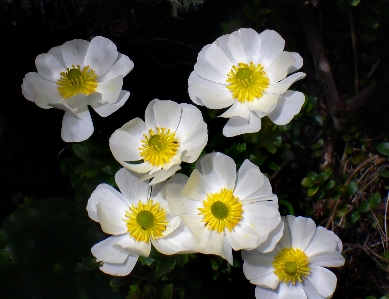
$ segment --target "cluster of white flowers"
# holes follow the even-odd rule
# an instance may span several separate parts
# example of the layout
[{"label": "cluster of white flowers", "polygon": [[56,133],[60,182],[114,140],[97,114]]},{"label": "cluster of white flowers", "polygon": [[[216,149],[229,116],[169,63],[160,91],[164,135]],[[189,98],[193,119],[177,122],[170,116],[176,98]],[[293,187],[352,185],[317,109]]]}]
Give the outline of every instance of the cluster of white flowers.
[{"label": "cluster of white flowers", "polygon": [[[119,276],[128,275],[133,269],[139,256],[149,256],[152,244],[162,254],[198,253],[219,255],[233,265],[233,251],[242,250],[244,275],[256,286],[255,298],[330,298],[336,287],[336,276],[324,267],[338,267],[344,264],[341,241],[334,233],[316,225],[310,218],[289,216],[280,217],[277,195],[273,194],[269,180],[255,164],[246,159],[238,170],[233,159],[219,152],[208,153],[198,159],[208,141],[208,131],[200,110],[193,105],[155,99],[146,107],[145,120],[134,118],[115,131],[109,139],[109,145],[114,158],[124,167],[116,173],[115,180],[120,192],[108,184],[100,184],[90,196],[87,207],[89,217],[100,224],[103,231],[112,236],[92,246],[92,253],[101,264],[100,269],[106,273]],[[293,73],[303,65],[299,54],[284,51],[284,41],[276,31],[266,30],[260,34],[251,29],[244,29],[222,36],[202,49],[188,81],[189,96],[193,103],[213,109],[230,108],[219,116],[229,119],[222,132],[227,137],[259,131],[261,127],[261,118],[267,116],[277,125],[287,124],[300,110],[304,102],[304,96],[301,92],[288,90],[291,84],[304,77],[304,73]],[[87,106],[90,105],[100,116],[108,116],[125,104],[130,92],[121,90],[124,78],[134,66],[128,56],[118,53],[115,44],[103,37],[94,37],[92,41],[74,40],[38,56],[36,60],[37,73],[27,73],[21,88],[25,97],[45,109],[54,107],[65,111],[62,128],[62,139],[69,142],[86,140],[93,132],[93,126]],[[181,162],[196,163],[190,176],[179,173]]]}]

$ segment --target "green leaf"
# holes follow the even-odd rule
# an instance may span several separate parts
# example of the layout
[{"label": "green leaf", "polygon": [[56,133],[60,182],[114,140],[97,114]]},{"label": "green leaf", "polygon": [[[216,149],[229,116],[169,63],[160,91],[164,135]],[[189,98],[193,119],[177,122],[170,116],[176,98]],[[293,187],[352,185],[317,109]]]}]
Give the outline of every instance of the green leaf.
[{"label": "green leaf", "polygon": [[304,186],[306,188],[312,188],[314,186],[315,182],[315,180],[309,177],[304,178],[301,182],[302,186]]},{"label": "green leaf", "polygon": [[348,196],[352,196],[358,189],[358,186],[356,182],[355,181],[351,181],[346,187],[347,187],[347,194]]},{"label": "green leaf", "polygon": [[389,294],[387,294],[383,296],[378,299],[389,299]]},{"label": "green leaf", "polygon": [[269,164],[269,168],[272,170],[276,171],[280,170],[280,167],[276,164],[272,162]]},{"label": "green leaf", "polygon": [[376,150],[380,153],[384,155],[389,155],[389,142],[383,142],[379,143],[376,147]]},{"label": "green leaf", "polygon": [[[129,292],[126,298],[127,299],[143,299],[142,293],[138,286],[139,285],[131,285],[130,288]],[[114,278],[116,278],[115,276]]]},{"label": "green leaf", "polygon": [[309,197],[311,197],[315,195],[319,189],[318,185],[317,187],[309,189],[308,188],[308,192],[307,192]]},{"label": "green leaf", "polygon": [[277,150],[277,147],[273,144],[266,144],[266,146],[265,146],[268,151],[273,154],[275,154]]},{"label": "green leaf", "polygon": [[370,206],[368,202],[364,201],[360,203],[358,207],[358,210],[361,212],[365,212],[369,210],[370,208]]},{"label": "green leaf", "polygon": [[351,214],[351,222],[354,223],[360,218],[360,212],[358,211],[353,211]]},{"label": "green leaf", "polygon": [[161,298],[162,299],[172,299],[173,297],[173,284],[170,284],[166,285],[162,291]]},{"label": "green leaf", "polygon": [[389,178],[389,169],[387,169],[381,173],[381,176],[385,178]]},{"label": "green leaf", "polygon": [[366,299],[375,299],[377,298],[373,296],[370,296],[366,297]]},{"label": "green leaf", "polygon": [[324,171],[320,173],[319,173],[317,177],[317,181],[318,180],[320,184],[322,184],[330,177],[331,173],[329,172]]},{"label": "green leaf", "polygon": [[369,198],[369,203],[372,209],[376,208],[379,204],[381,201],[381,197],[379,193],[373,193]]},{"label": "green leaf", "polygon": [[360,2],[360,0],[348,0],[348,3],[353,6],[357,6]]},{"label": "green leaf", "polygon": [[262,8],[264,9],[260,9],[259,12],[260,15],[265,15],[271,13],[271,10],[266,8]]},{"label": "green leaf", "polygon": [[333,188],[336,184],[336,181],[335,180],[331,180],[324,186],[324,190],[328,191],[329,190]]}]

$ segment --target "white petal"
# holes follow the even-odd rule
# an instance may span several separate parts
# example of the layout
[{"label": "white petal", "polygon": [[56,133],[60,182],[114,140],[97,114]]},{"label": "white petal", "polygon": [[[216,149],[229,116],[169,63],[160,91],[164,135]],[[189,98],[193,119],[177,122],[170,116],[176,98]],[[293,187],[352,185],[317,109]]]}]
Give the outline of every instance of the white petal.
[{"label": "white petal", "polygon": [[119,53],[119,55],[118,59],[108,71],[107,73],[106,73],[101,77],[99,79],[101,82],[106,81],[108,81],[120,75],[124,77],[133,69],[134,65],[133,61],[127,56],[123,54]]},{"label": "white petal", "polygon": [[104,75],[113,64],[117,60],[118,54],[116,46],[113,42],[106,38],[100,36],[96,36],[91,41],[85,57],[84,64],[86,66],[90,66],[95,72],[98,77]]},{"label": "white petal", "polygon": [[258,116],[261,117],[268,115],[270,112],[274,110],[277,105],[277,103],[279,99],[279,95],[272,94],[268,93],[264,93],[261,98],[258,98],[251,102],[246,103],[248,107],[251,111],[255,111]]},{"label": "white petal", "polygon": [[199,135],[207,135],[207,126],[203,119],[201,112],[198,108],[192,105],[186,104],[179,104],[182,110],[181,119],[176,131],[176,134],[179,138],[181,142],[185,142],[185,141],[193,139]]},{"label": "white petal", "polygon": [[189,143],[187,142],[182,146],[189,148],[185,150],[182,155],[181,158],[183,162],[192,163],[196,161],[205,147],[208,141],[208,134],[206,134],[204,138],[203,133],[205,132],[200,132],[197,136],[199,137],[195,139],[193,139],[193,141],[197,140],[197,144],[196,146],[192,146],[193,142]]},{"label": "white petal", "polygon": [[293,219],[294,222],[295,217],[290,215],[286,216],[287,217],[283,216],[282,219],[283,223],[284,221],[284,229],[283,234],[279,242],[276,247],[284,248],[288,248],[292,247],[291,235],[290,231],[289,224]]},{"label": "white petal", "polygon": [[124,203],[118,203],[120,202],[112,203],[108,204],[104,202],[99,202],[97,205],[97,215],[101,225],[102,230],[106,233],[114,235],[123,234],[127,232],[127,228],[123,219],[125,217],[125,213],[128,208]]},{"label": "white petal", "polygon": [[157,100],[159,101],[155,101],[153,108],[155,121],[155,125],[160,128],[170,129],[173,134],[176,130],[180,121],[181,117],[182,110],[178,103],[169,100],[163,101]]},{"label": "white petal", "polygon": [[255,289],[255,298],[258,299],[278,299],[278,288],[275,290],[270,289],[258,286]]},{"label": "white petal", "polygon": [[121,236],[113,236],[106,239],[94,245],[91,249],[93,256],[96,257],[96,261],[101,261],[111,263],[123,263],[127,258],[130,253],[120,246],[113,246],[118,243],[118,239],[128,236],[119,235]]},{"label": "white petal", "polygon": [[225,188],[228,190],[232,190],[235,188],[236,176],[236,164],[232,158],[224,154],[218,152],[214,152],[205,155],[198,160],[196,164],[196,168],[202,173],[203,179],[213,186],[213,192],[219,192],[221,188]]},{"label": "white petal", "polygon": [[314,266],[310,267],[311,272],[309,276],[308,274],[307,278],[312,284],[320,295],[326,298],[330,297],[333,293],[334,292],[336,287],[337,279],[334,273],[327,269],[317,266]]},{"label": "white petal", "polygon": [[[122,163],[119,161],[118,161],[122,166],[132,171],[139,173],[146,173],[152,170],[153,168],[153,166],[149,163],[132,164],[128,163]],[[144,177],[140,178],[143,179],[143,178]],[[146,178],[145,179],[146,181]]]},{"label": "white petal", "polygon": [[265,69],[277,58],[279,54],[283,51],[285,43],[284,39],[275,31],[271,30],[266,30],[264,31],[259,34],[261,41],[260,58],[260,62],[264,67]]},{"label": "white petal", "polygon": [[277,83],[271,83],[269,87],[267,88],[267,92],[270,93],[274,94],[279,95],[285,92],[292,84],[298,80],[305,78],[305,73],[299,72],[298,73],[294,73],[287,77],[283,80]]},{"label": "white petal", "polygon": [[254,249],[260,236],[254,231],[248,232],[242,229],[243,228],[239,225],[234,228],[232,232],[227,231],[226,229],[226,237],[232,248],[236,251],[243,249]]},{"label": "white petal", "polygon": [[190,231],[194,237],[195,238],[196,248],[195,250],[199,252],[203,252],[203,250],[211,236],[211,232],[207,229],[202,221],[202,217],[198,215],[198,211],[194,211],[190,214],[181,214],[180,216],[184,224]]},{"label": "white petal", "polygon": [[206,197],[207,193],[213,193],[221,190],[216,185],[216,187],[205,180],[201,174],[197,169],[194,169],[191,174],[185,186],[181,192],[181,195],[194,200],[202,202]]},{"label": "white petal", "polygon": [[280,221],[276,228],[271,231],[265,241],[259,244],[260,245],[256,247],[256,251],[266,253],[272,251],[280,240],[283,234],[284,228],[284,222]]},{"label": "white petal", "polygon": [[160,101],[157,99],[153,99],[155,100],[150,101],[146,108],[145,113],[145,122],[147,129],[155,129],[156,126],[153,107],[157,101]]},{"label": "white petal", "polygon": [[172,176],[178,171],[181,169],[180,165],[172,165],[168,170],[162,169],[157,172],[155,172],[152,176],[148,176],[148,174],[142,177],[142,181],[144,179],[148,179],[152,177],[154,177],[153,178],[149,184],[151,186],[158,183],[162,182],[166,180]]},{"label": "white petal", "polygon": [[298,53],[292,52],[289,53],[292,54],[295,59],[295,62],[293,66],[289,68],[288,73],[292,73],[300,69],[303,65],[303,60],[301,56]]},{"label": "white petal", "polygon": [[235,185],[234,195],[238,197],[243,200],[247,197],[252,194],[259,189],[263,185],[266,178],[262,173],[258,167],[247,159],[246,159],[241,166],[238,172],[237,176],[236,187]]},{"label": "white petal", "polygon": [[123,195],[129,199],[129,203],[133,204],[137,204],[139,200],[145,201],[149,198],[150,192],[150,188],[147,182],[140,182],[141,174],[135,173],[123,168],[116,172],[115,177],[115,181]]},{"label": "white petal", "polygon": [[261,126],[261,120],[255,113],[251,112],[250,111],[250,116],[249,120],[239,117],[234,117],[228,120],[226,124],[223,129],[223,135],[227,137],[231,137],[247,133],[252,133],[257,132],[260,130]]},{"label": "white petal", "polygon": [[[35,77],[39,79],[45,80],[37,73],[35,72],[28,72],[23,79],[23,82],[21,86],[22,92],[22,93],[26,99],[32,102],[34,102],[34,90],[33,92],[31,81],[33,81]],[[52,107],[47,106],[46,110],[47,109],[49,109]]]},{"label": "white petal", "polygon": [[284,125],[290,122],[296,114],[300,112],[301,108],[304,103],[305,99],[305,95],[303,93],[296,91],[287,90],[286,92],[279,97],[278,101],[276,106],[272,112],[267,115],[275,124],[280,125]]},{"label": "white petal", "polygon": [[241,117],[248,120],[249,118],[250,113],[250,109],[248,107],[245,103],[241,103],[237,101],[235,101],[235,102],[229,109],[219,116],[220,117],[226,118],[237,117]]},{"label": "white petal", "polygon": [[345,262],[345,259],[339,252],[335,251],[332,251],[328,252],[323,252],[313,256],[309,256],[310,264],[308,265],[312,266],[333,267],[338,267],[343,266]]},{"label": "white petal", "polygon": [[79,65],[82,67],[84,66],[84,62],[87,51],[90,43],[86,40],[77,39],[69,41],[68,41],[64,43],[61,47],[61,57],[62,55],[64,61],[67,68],[72,68],[73,64],[75,66]]},{"label": "white petal", "polygon": [[304,290],[307,296],[307,298],[312,299],[327,299],[319,295],[317,291],[313,285],[308,281],[310,280],[304,279],[302,283]]},{"label": "white petal", "polygon": [[283,79],[288,75],[288,71],[295,63],[295,58],[293,54],[289,52],[284,52],[283,51],[279,55],[271,64],[266,70],[266,74],[271,81],[272,82],[277,82]]},{"label": "white petal", "polygon": [[[139,149],[142,146],[141,139],[135,137],[131,134],[127,132],[120,129],[117,129],[111,136],[109,139],[109,146],[112,153],[116,160],[123,162],[126,161],[136,161],[141,160]],[[137,118],[130,121],[135,125],[142,125],[143,121]]]},{"label": "white petal", "polygon": [[279,299],[307,299],[307,297],[301,284],[299,282],[294,285],[290,283],[288,284],[284,283],[280,283],[279,292]]},{"label": "white petal", "polygon": [[314,222],[311,218],[301,217],[295,217],[294,221],[290,221],[290,217],[288,214],[288,223],[291,235],[292,247],[298,248],[303,251],[307,248],[313,237],[316,231],[316,226]]},{"label": "white petal", "polygon": [[97,214],[97,204],[101,202],[115,203],[116,202],[122,202],[128,205],[129,203],[125,196],[124,196],[114,188],[108,184],[102,183],[104,184],[99,184],[93,192],[88,200],[87,206],[86,208],[89,216],[93,221],[100,222]]},{"label": "white petal", "polygon": [[80,142],[85,140],[89,138],[93,133],[94,129],[92,120],[88,109],[76,115],[79,117],[75,117],[72,113],[65,112],[62,123],[61,135],[62,139],[66,142]]},{"label": "white petal", "polygon": [[231,61],[226,55],[221,48],[214,44],[210,44],[203,47],[203,48],[198,55],[197,61],[194,67],[194,71],[202,78],[217,83],[226,84],[227,76],[231,69],[233,65]]},{"label": "white petal", "polygon": [[103,265],[99,267],[101,271],[108,274],[118,276],[125,276],[131,273],[138,259],[138,255],[129,255],[127,259],[121,264],[107,263],[103,263]]},{"label": "white petal", "polygon": [[128,234],[127,233],[123,236],[124,237],[119,239],[116,246],[120,246],[126,250],[132,255],[138,255],[145,256],[145,257],[149,256],[151,249],[151,244],[148,240],[148,242],[141,242],[137,241]]},{"label": "white petal", "polygon": [[305,250],[305,252],[308,256],[312,256],[320,253],[332,251],[335,251],[337,247],[336,239],[334,238],[334,234],[330,231],[324,228],[324,227],[319,226],[316,228],[316,232],[309,245]]},{"label": "white petal", "polygon": [[61,65],[66,66],[66,64],[62,56],[61,49],[62,45],[60,46],[56,46],[50,49],[47,53],[48,54],[52,55],[59,61]]},{"label": "white petal", "polygon": [[96,91],[97,92],[101,93],[102,97],[102,102],[105,103],[110,103],[112,104],[116,103],[119,97],[123,83],[123,76],[120,75],[108,81],[102,82],[99,83],[97,88]]},{"label": "white petal", "polygon": [[243,215],[243,219],[244,223],[255,231],[260,236],[265,236],[269,234],[271,230],[275,229],[278,225],[281,220],[278,210],[278,205],[264,205],[260,202],[255,203],[245,204],[243,207],[244,210]]},{"label": "white petal", "polygon": [[225,84],[221,84],[208,81],[200,77],[194,72],[192,72],[188,80],[189,87],[188,88],[189,95],[191,99],[195,104],[199,105],[203,105],[211,109],[220,109],[225,108],[233,104],[235,101],[230,91],[227,89]]},{"label": "white petal", "polygon": [[231,34],[228,41],[228,45],[233,56],[236,62],[250,63],[251,62],[257,63],[260,56],[261,44],[261,40],[260,36],[257,32],[252,29],[243,28],[236,31]]},{"label": "white petal", "polygon": [[66,69],[53,55],[49,54],[39,54],[36,59],[35,62],[36,67],[38,72],[41,76],[47,80],[54,82],[57,82],[60,78],[60,73],[66,71]]},{"label": "white petal", "polygon": [[106,117],[117,111],[119,109],[125,104],[128,99],[130,95],[130,92],[123,90],[121,90],[117,100],[116,102],[112,104],[108,103],[102,104],[104,103],[95,103],[91,105],[94,110],[102,117]]},{"label": "white petal", "polygon": [[228,44],[230,36],[230,34],[226,34],[222,36],[221,36],[215,40],[213,44],[214,44],[221,48],[223,51],[233,64],[237,64],[237,62],[232,55]]}]

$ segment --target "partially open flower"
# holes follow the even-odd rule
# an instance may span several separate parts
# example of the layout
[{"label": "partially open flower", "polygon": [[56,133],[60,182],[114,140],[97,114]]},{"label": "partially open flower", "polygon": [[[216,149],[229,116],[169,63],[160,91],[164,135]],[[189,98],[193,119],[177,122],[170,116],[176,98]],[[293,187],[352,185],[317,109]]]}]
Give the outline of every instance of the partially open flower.
[{"label": "partially open flower", "polygon": [[[202,253],[220,255],[232,265],[233,261],[232,250],[249,249],[256,248],[260,243],[268,251],[272,250],[282,234],[283,226],[279,212],[277,196],[273,194],[269,181],[256,165],[245,159],[237,174],[235,163],[232,158],[217,152],[203,156],[196,164],[196,168],[192,173],[189,178],[180,182],[169,184],[166,189],[169,206],[172,212],[180,215],[186,226],[190,229],[196,240],[197,246],[191,249]],[[185,177],[183,174],[176,174],[173,178],[177,176]]]},{"label": "partially open flower", "polygon": [[296,53],[283,51],[285,42],[283,38],[276,32],[272,30],[266,30],[259,34],[251,29],[242,28],[232,33],[220,37],[212,44],[207,45],[199,52],[196,65],[188,80],[188,90],[191,100],[196,104],[205,106],[211,109],[219,109],[231,107],[220,116],[229,119],[223,130],[223,134],[228,137],[260,131],[261,125],[261,118],[267,116],[278,125],[288,124],[300,110],[304,102],[304,96],[301,92],[287,90],[294,82],[305,77],[305,74],[300,72],[287,76],[302,67],[302,57]]},{"label": "partially open flower", "polygon": [[87,106],[89,105],[102,117],[108,116],[124,105],[130,95],[128,91],[122,90],[123,79],[133,68],[134,64],[127,56],[119,53],[113,42],[106,38],[98,36],[89,41],[76,39],[50,49],[48,53],[38,55],[35,62],[38,72],[29,72],[24,78],[22,86],[22,92],[26,99],[36,103],[36,105],[44,109],[57,108],[65,111],[63,119],[61,135],[63,140],[67,142],[78,142],[88,139],[94,131],[92,120]]},{"label": "partially open flower", "polygon": [[267,298],[272,299],[284,298],[319,299],[330,298],[335,290],[337,281],[335,274],[324,267],[339,267],[343,265],[345,261],[343,256],[339,253],[342,251],[342,244],[339,238],[332,232],[322,227],[317,227],[311,218],[289,216],[283,217],[284,227],[283,235],[279,242],[273,250],[265,253],[261,246],[253,250],[242,250],[242,257],[244,261],[243,270],[246,277],[252,283],[256,285],[255,294],[257,299]]},{"label": "partially open flower", "polygon": [[129,274],[134,267],[140,255],[147,257],[150,253],[152,243],[155,248],[162,253],[170,255],[176,253],[193,252],[187,247],[192,247],[193,238],[191,234],[181,221],[180,217],[171,212],[167,203],[165,196],[166,185],[160,184],[150,187],[147,181],[139,182],[139,175],[123,168],[116,173],[115,180],[121,192],[106,184],[100,184],[92,193],[87,205],[88,214],[92,220],[99,222],[103,231],[112,236],[94,245],[91,250],[97,261],[103,262],[100,268],[105,273],[121,276]]},{"label": "partially open flower", "polygon": [[170,177],[180,169],[181,161],[191,163],[195,162],[204,148],[208,140],[207,126],[199,109],[192,105],[186,104],[181,104],[171,101],[162,101],[157,99],[150,102],[145,111],[145,122],[139,118],[133,119],[114,132],[109,140],[109,145],[113,155],[118,162],[126,168],[139,173],[145,173],[141,180],[153,178],[151,185],[165,180]]}]

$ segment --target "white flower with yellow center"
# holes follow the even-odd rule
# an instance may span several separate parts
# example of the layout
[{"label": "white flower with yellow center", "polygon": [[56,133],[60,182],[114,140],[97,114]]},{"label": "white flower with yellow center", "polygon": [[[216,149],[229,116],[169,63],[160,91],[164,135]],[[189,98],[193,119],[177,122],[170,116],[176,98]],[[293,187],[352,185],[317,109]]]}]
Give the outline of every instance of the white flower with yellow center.
[{"label": "white flower with yellow center", "polygon": [[[172,212],[180,215],[184,223],[191,231],[198,245],[192,249],[200,253],[220,255],[232,265],[233,261],[232,250],[252,249],[261,244],[268,250],[272,250],[281,236],[283,227],[278,209],[278,201],[276,195],[272,194],[270,182],[261,172],[258,167],[246,159],[237,173],[235,163],[232,158],[217,152],[203,156],[196,164],[196,168],[187,180],[180,179],[183,182],[169,184],[166,189],[169,206]],[[180,173],[172,177],[186,177]]]},{"label": "white flower with yellow center", "polygon": [[184,162],[191,163],[195,162],[204,148],[208,140],[207,126],[199,109],[192,105],[186,104],[179,104],[169,100],[164,101],[156,99],[150,102],[145,111],[145,122],[139,118],[133,119],[114,132],[109,140],[109,144],[112,154],[119,163],[126,168],[139,173],[144,173],[142,180],[153,178],[151,185],[161,182],[169,178],[181,168],[179,163]]},{"label": "white flower with yellow center", "polygon": [[305,73],[300,72],[289,75],[302,67],[302,57],[296,53],[283,51],[285,43],[284,39],[276,32],[272,30],[266,30],[259,34],[251,29],[242,28],[232,33],[219,37],[214,43],[206,45],[199,53],[196,63],[188,81],[188,90],[190,98],[195,104],[205,106],[211,109],[221,109],[231,107],[219,117],[230,118],[222,131],[225,136],[230,137],[246,133],[251,133],[259,131],[261,127],[261,117],[268,116],[276,125],[284,125],[290,122],[294,116],[299,112],[304,102],[304,96],[301,92],[288,90],[294,82],[305,77]]},{"label": "white flower with yellow center", "polygon": [[166,184],[156,184],[152,189],[146,181],[139,181],[140,175],[123,168],[115,174],[115,180],[121,192],[106,184],[100,184],[93,192],[88,200],[87,209],[89,217],[100,224],[103,231],[112,236],[94,245],[91,250],[98,262],[103,262],[100,268],[103,272],[113,275],[123,276],[129,274],[134,267],[140,255],[147,257],[150,253],[151,243],[160,252],[167,255],[178,253],[193,252],[188,248],[192,247],[193,238],[190,232],[183,224],[179,216],[174,214],[170,210],[165,197]]},{"label": "white flower with yellow center", "polygon": [[123,106],[129,97],[130,93],[122,89],[123,79],[133,68],[134,64],[127,56],[119,53],[113,42],[106,38],[98,36],[89,41],[76,39],[50,49],[48,53],[38,55],[35,62],[38,72],[29,72],[24,78],[22,86],[22,92],[26,99],[32,101],[38,106],[45,109],[56,108],[66,111],[63,118],[61,135],[63,140],[67,142],[78,142],[88,139],[94,131],[93,123],[87,106],[89,105],[102,117],[108,116]]},{"label": "white flower with yellow center", "polygon": [[317,227],[312,219],[303,217],[296,217],[289,215],[287,217],[283,217],[284,227],[283,235],[276,247],[270,252],[265,253],[261,245],[257,248],[253,250],[246,250],[242,251],[242,257],[244,261],[243,267],[243,271],[246,277],[252,283],[256,285],[255,293],[256,299],[274,299],[283,298],[316,299],[330,298],[335,290],[337,281],[335,274],[324,267],[339,267],[343,265],[345,261],[344,257],[340,253],[342,250],[342,243],[338,237],[332,232],[322,227]]}]

